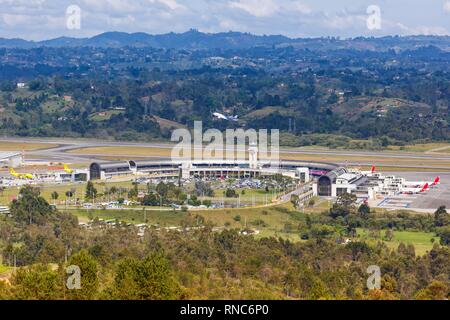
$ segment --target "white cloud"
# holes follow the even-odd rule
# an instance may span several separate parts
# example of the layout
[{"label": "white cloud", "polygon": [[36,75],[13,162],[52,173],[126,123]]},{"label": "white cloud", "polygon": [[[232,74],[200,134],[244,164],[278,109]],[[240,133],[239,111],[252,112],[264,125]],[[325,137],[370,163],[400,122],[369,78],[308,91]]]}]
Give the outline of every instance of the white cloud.
[{"label": "white cloud", "polygon": [[450,12],[450,1],[446,1],[443,5],[443,7],[444,11],[449,12]]},{"label": "white cloud", "polygon": [[176,0],[159,0],[159,2],[164,4],[168,7],[173,10],[180,9],[184,8],[185,7],[179,4],[178,4]]},{"label": "white cloud", "polygon": [[272,0],[237,0],[239,1],[234,1],[228,4],[231,8],[235,8],[243,10],[252,15],[258,17],[266,17],[271,16],[279,10],[279,6]]},{"label": "white cloud", "polygon": [[311,14],[312,12],[312,11],[311,7],[304,3],[300,1],[294,1],[293,6],[295,11],[296,11],[303,14]]},{"label": "white cloud", "polygon": [[403,35],[439,35],[441,36],[446,35],[450,35],[449,31],[446,28],[437,26],[421,26],[409,27],[401,23],[397,23],[396,26],[401,30]]},{"label": "white cloud", "polygon": [[[393,1],[379,0],[383,3],[382,29],[375,32],[367,29],[366,22],[366,5],[361,3],[369,0],[361,0],[359,5],[353,0],[332,1],[328,0],[0,0],[0,37],[19,37],[36,40],[53,38],[64,35],[78,37],[90,36],[106,31],[143,32],[152,33],[183,32],[193,27],[206,32],[239,31],[260,34],[282,34],[294,37],[311,37],[333,35],[348,37],[363,35],[416,34],[447,34],[450,29],[450,20],[447,15],[450,11],[450,0],[403,0]],[[80,5],[82,13],[82,28],[78,30],[67,30],[65,20],[65,9],[72,4]],[[407,13],[399,2],[408,2],[409,8]]]}]

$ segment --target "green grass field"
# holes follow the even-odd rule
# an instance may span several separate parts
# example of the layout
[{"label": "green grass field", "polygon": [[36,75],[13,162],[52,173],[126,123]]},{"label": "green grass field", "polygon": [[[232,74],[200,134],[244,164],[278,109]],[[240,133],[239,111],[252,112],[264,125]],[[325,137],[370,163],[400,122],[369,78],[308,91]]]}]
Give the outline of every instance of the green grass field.
[{"label": "green grass field", "polygon": [[416,254],[418,255],[422,255],[431,250],[433,246],[432,238],[434,242],[439,243],[439,238],[433,233],[420,232],[410,231],[393,231],[393,239],[390,241],[381,240],[383,239],[385,230],[382,230],[380,233],[381,238],[378,239],[369,237],[367,231],[362,229],[357,229],[358,234],[361,238],[371,242],[383,241],[388,247],[392,249],[396,249],[400,243],[409,244],[414,245]]},{"label": "green grass field", "polygon": [[46,149],[53,148],[58,146],[57,144],[43,143],[14,142],[4,141],[0,141],[0,151],[28,151],[42,149]]},{"label": "green grass field", "polygon": [[[437,149],[449,150],[447,149],[450,148],[450,144],[446,143],[425,143],[423,144],[417,144],[402,146],[390,146],[389,145],[388,150],[397,151],[420,152],[428,152]],[[441,152],[443,151],[438,151]]]}]

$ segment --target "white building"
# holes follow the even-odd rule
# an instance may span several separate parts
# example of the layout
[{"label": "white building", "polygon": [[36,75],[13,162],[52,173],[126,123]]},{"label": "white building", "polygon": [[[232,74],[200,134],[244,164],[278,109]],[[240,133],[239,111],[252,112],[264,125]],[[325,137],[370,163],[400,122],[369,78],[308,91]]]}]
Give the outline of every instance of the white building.
[{"label": "white building", "polygon": [[92,163],[90,166],[90,179],[97,179],[104,180],[121,176],[144,176],[158,178],[180,178],[186,180],[192,178],[253,178],[263,176],[272,176],[278,174],[297,180],[301,183],[306,183],[310,181],[312,172],[310,170],[319,171],[336,169],[336,165],[327,163],[318,163],[299,161],[272,161],[259,160],[258,155],[258,148],[252,144],[249,149],[249,159],[236,159],[232,160],[218,159],[188,160],[172,161],[157,161],[153,160],[147,161],[129,161],[102,163]]},{"label": "white building", "polygon": [[0,166],[5,167],[5,166],[10,167],[18,167],[22,165],[23,163],[23,154],[18,152],[4,152],[0,151]]}]

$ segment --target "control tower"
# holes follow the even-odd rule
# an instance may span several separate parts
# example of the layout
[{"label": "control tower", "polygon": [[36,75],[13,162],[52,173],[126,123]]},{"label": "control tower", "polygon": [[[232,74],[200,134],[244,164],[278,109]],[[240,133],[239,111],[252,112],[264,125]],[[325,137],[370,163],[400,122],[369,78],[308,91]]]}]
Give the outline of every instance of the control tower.
[{"label": "control tower", "polygon": [[258,167],[258,147],[256,143],[252,142],[250,145],[248,150],[249,154],[249,167],[253,169],[259,168]]}]

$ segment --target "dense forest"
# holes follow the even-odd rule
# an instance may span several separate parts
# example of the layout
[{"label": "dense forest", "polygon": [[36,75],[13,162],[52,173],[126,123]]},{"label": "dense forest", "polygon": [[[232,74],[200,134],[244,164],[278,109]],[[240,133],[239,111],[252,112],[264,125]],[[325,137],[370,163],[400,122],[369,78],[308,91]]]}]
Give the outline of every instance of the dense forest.
[{"label": "dense forest", "polygon": [[[442,44],[448,44],[448,38],[429,37],[418,46],[416,39],[394,37],[387,39],[363,39],[368,48],[359,48],[355,45],[346,48],[337,40],[267,45],[238,48],[178,48],[174,49],[136,46],[104,47],[64,47],[0,48],[0,134],[24,136],[63,136],[126,140],[152,140],[169,138],[173,128],[192,127],[194,120],[202,120],[205,128],[213,127],[221,129],[232,127],[280,129],[282,133],[282,144],[295,146],[316,144],[334,147],[345,146],[377,149],[390,145],[402,145],[418,141],[448,141],[450,137],[450,82],[449,71],[450,54]],[[239,116],[239,121],[235,123],[214,120],[213,112]]]},{"label": "dense forest", "polygon": [[[107,227],[98,220],[91,229],[80,228],[76,217],[56,210],[41,197],[38,188],[26,187],[21,190],[21,197],[11,203],[11,215],[0,217],[0,246],[4,264],[18,267],[10,279],[0,281],[0,299],[389,299],[448,299],[450,283],[450,218],[444,207],[438,209],[434,215],[410,215],[406,213],[375,215],[365,204],[355,208],[351,195],[343,195],[329,211],[299,219],[294,219],[299,213],[295,210],[288,211],[305,241],[296,242],[270,237],[255,238],[234,229],[216,231],[211,223],[192,214],[187,215],[183,231],[167,231],[150,228],[143,235],[139,235],[135,226],[120,223],[115,227]],[[390,249],[381,242],[370,244],[363,241],[341,242],[336,240],[345,235],[350,236],[356,227],[367,226],[374,231],[388,226],[392,230],[424,230],[436,232],[442,238],[424,255],[416,256],[414,246],[401,244],[395,249]],[[66,268],[71,265],[79,266],[81,273],[81,290],[69,290],[66,286]],[[367,268],[372,265],[380,266],[382,276],[380,289],[367,290]]]}]

